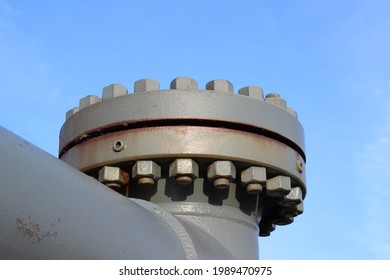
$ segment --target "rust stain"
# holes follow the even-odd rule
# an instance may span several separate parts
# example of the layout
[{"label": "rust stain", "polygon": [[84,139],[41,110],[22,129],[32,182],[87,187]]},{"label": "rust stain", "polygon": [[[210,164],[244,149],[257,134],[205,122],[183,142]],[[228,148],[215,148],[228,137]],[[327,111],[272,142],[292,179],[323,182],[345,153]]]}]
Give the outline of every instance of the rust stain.
[{"label": "rust stain", "polygon": [[44,236],[45,237],[55,237],[59,234],[57,232],[47,231]]},{"label": "rust stain", "polygon": [[25,237],[32,240],[34,242],[38,243],[45,238],[54,237],[58,236],[58,232],[52,231],[41,231],[40,225],[36,223],[31,220],[31,216],[30,215],[26,221],[22,218],[16,218],[16,228],[18,232],[19,232]]}]

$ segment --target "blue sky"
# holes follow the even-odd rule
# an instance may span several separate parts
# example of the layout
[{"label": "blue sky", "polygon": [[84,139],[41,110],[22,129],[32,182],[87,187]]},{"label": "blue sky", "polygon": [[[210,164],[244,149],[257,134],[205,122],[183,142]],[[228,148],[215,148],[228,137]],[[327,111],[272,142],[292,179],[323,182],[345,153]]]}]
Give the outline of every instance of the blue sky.
[{"label": "blue sky", "polygon": [[0,0],[0,124],[54,155],[57,155],[59,130],[64,121],[66,111],[78,105],[79,99],[89,94],[100,95],[103,87],[113,82],[125,85],[132,91],[134,81],[147,77],[159,80],[162,88],[169,88],[170,81],[175,77],[188,76],[195,78],[202,88],[209,80],[221,78],[231,80],[236,90],[247,85],[261,86],[265,93],[277,92],[297,111],[305,132],[306,141],[308,194],[305,201],[305,213],[288,226],[277,228],[269,238],[260,238],[260,256],[265,259],[390,259],[390,97],[390,2],[385,0],[323,1],[296,0],[254,1],[191,0],[185,1],[162,0],[124,1],[38,1]]}]

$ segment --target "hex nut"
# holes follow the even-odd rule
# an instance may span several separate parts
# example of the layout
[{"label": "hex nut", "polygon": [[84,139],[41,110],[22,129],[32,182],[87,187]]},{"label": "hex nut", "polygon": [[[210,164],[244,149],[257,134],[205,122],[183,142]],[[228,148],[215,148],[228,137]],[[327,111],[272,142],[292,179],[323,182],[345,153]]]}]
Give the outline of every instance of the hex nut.
[{"label": "hex nut", "polygon": [[263,167],[251,167],[241,172],[241,182],[245,184],[254,183],[258,183],[265,184],[267,179],[266,176],[266,169]]},{"label": "hex nut", "polygon": [[287,225],[293,223],[294,219],[294,217],[283,216],[281,215],[277,215],[271,219],[271,223],[276,225],[281,226]]},{"label": "hex nut", "polygon": [[112,188],[119,188],[127,184],[129,179],[129,177],[127,173],[122,170],[118,167],[105,166],[101,169],[100,169],[98,177],[98,181]]},{"label": "hex nut", "polygon": [[111,85],[104,87],[103,90],[102,96],[103,100],[105,100],[120,96],[127,95],[128,93],[128,92],[127,88],[121,85],[117,84],[111,84]]},{"label": "hex nut", "polygon": [[234,165],[231,161],[215,161],[208,167],[207,172],[207,176],[209,180],[214,182],[214,186],[217,188],[225,188],[229,187],[230,182],[232,182],[236,177],[236,169]]},{"label": "hex nut", "polygon": [[293,187],[295,188],[291,188],[290,192],[286,195],[281,198],[278,202],[279,205],[284,206],[294,206],[299,204],[303,202],[302,193],[301,189],[298,187]]},{"label": "hex nut", "polygon": [[270,236],[271,232],[273,232],[275,229],[275,225],[269,222],[271,221],[262,219],[259,224],[259,236],[266,237],[266,236]]},{"label": "hex nut", "polygon": [[217,80],[213,80],[207,83],[206,86],[206,90],[212,90],[217,91],[228,94],[233,94],[234,92],[232,82],[231,84],[228,80],[218,79]]},{"label": "hex nut", "polygon": [[295,217],[303,213],[304,209],[304,207],[303,202],[299,204],[291,207],[283,207],[280,212],[281,215],[289,217]]},{"label": "hex nut", "polygon": [[298,118],[298,113],[296,111],[289,107],[287,107],[287,112],[293,116],[293,117]]},{"label": "hex nut", "polygon": [[81,99],[80,98],[79,107],[80,110],[85,108],[93,104],[100,102],[101,100],[98,96],[94,95],[89,95],[85,97]]},{"label": "hex nut", "polygon": [[66,112],[66,120],[70,118],[72,116],[79,111],[79,107],[74,107],[76,108],[71,109]]},{"label": "hex nut", "polygon": [[262,167],[251,167],[241,172],[241,181],[246,188],[246,191],[251,194],[257,194],[261,192],[262,192],[264,185],[265,187],[266,179],[266,169]]},{"label": "hex nut", "polygon": [[299,172],[302,173],[304,170],[304,166],[303,162],[302,162],[299,160],[297,160],[296,165]]},{"label": "hex nut", "polygon": [[134,93],[146,92],[147,91],[159,90],[160,89],[160,85],[158,81],[157,80],[149,79],[143,79],[136,81],[134,85]]},{"label": "hex nut", "polygon": [[271,93],[266,95],[265,101],[274,105],[282,109],[287,110],[287,102],[283,99],[281,98],[279,94],[275,93]]},{"label": "hex nut", "polygon": [[138,183],[138,184],[145,185],[153,185],[157,179],[161,178],[161,169],[159,165],[152,161],[137,161],[134,165],[132,169],[132,178],[137,179]]},{"label": "hex nut", "polygon": [[178,77],[171,81],[170,85],[170,89],[185,90],[198,90],[198,85],[197,81],[191,78],[187,77]]},{"label": "hex nut", "polygon": [[280,214],[283,216],[294,218],[294,217],[298,216],[297,212],[292,208],[285,207],[287,208],[284,208],[280,210]]},{"label": "hex nut", "polygon": [[266,185],[266,193],[268,196],[275,197],[282,197],[290,192],[291,188],[291,181],[290,177],[286,176],[277,176],[275,177],[267,180]]},{"label": "hex nut", "polygon": [[209,166],[207,171],[208,173],[208,178],[210,179],[214,179],[220,177],[224,177],[234,179],[236,176],[236,170],[234,164],[230,161],[215,161]]},{"label": "hex nut", "polygon": [[248,86],[240,89],[239,88],[238,94],[240,95],[244,95],[250,97],[254,99],[261,100],[263,101],[264,100],[263,89],[259,87],[253,86]]},{"label": "hex nut", "polygon": [[194,178],[197,178],[199,175],[199,170],[198,165],[194,160],[190,159],[177,159],[169,165],[169,175],[170,177],[174,177],[176,178],[176,182],[181,185],[187,185],[192,183]]},{"label": "hex nut", "polygon": [[295,206],[296,210],[298,215],[302,214],[304,211],[304,204],[303,202]]}]

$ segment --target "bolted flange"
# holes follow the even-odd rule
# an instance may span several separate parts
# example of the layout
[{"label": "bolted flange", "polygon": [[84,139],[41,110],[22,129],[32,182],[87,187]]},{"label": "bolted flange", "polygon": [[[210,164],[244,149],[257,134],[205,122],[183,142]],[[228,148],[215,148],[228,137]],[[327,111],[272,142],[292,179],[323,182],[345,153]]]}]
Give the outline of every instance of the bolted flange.
[{"label": "bolted flange", "polygon": [[131,187],[124,195],[163,204],[185,202],[234,207],[258,220],[260,236],[267,236],[275,229],[275,225],[286,225],[303,212],[303,200],[306,194],[306,185],[304,167],[306,162],[303,129],[297,118],[297,114],[279,94],[271,93],[264,96],[262,88],[255,86],[242,87],[235,93],[233,83],[222,79],[211,80],[201,89],[197,81],[189,77],[179,77],[171,80],[169,89],[160,89],[160,82],[152,79],[142,79],[134,82],[134,93],[129,93],[126,87],[114,83],[103,88],[102,96],[90,95],[80,99],[79,106],[68,111],[60,134],[59,157],[69,164],[113,188],[115,184],[122,184],[122,179],[108,179],[108,170],[122,170],[117,174],[131,174],[126,185]]}]

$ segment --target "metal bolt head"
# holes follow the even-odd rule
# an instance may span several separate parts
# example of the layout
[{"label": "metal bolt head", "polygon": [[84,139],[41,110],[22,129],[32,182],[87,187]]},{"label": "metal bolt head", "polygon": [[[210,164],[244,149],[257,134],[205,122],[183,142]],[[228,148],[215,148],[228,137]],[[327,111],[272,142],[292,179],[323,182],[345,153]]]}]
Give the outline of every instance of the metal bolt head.
[{"label": "metal bolt head", "polygon": [[119,188],[127,184],[128,182],[128,174],[120,169],[119,167],[104,166],[102,169],[100,169],[98,177],[98,181],[110,187],[115,188]]},{"label": "metal bolt head", "polygon": [[265,184],[266,180],[267,180],[266,175],[266,169],[263,167],[251,167],[247,169],[246,169],[241,172],[241,182],[245,184],[254,183],[258,183]]},{"label": "metal bolt head", "polygon": [[270,225],[266,227],[267,226],[260,227],[259,232],[259,236],[264,237],[270,236],[272,231],[276,230],[275,229],[275,225],[270,224]]},{"label": "metal bolt head", "polygon": [[287,102],[283,99],[281,98],[279,94],[273,93],[271,93],[266,95],[265,101],[270,103],[276,106],[277,106],[282,109],[287,110]]},{"label": "metal bolt head", "polygon": [[212,90],[217,91],[228,94],[232,94],[234,93],[233,89],[233,85],[227,80],[219,79],[217,80],[213,80],[207,83],[206,86],[206,90]]},{"label": "metal bolt head", "polygon": [[264,100],[263,92],[262,88],[254,86],[246,86],[248,87],[244,87],[240,89],[239,89],[238,93],[239,95],[243,95],[259,100]]},{"label": "metal bolt head", "polygon": [[207,172],[207,176],[209,180],[214,182],[214,186],[217,188],[225,188],[229,187],[230,182],[234,180],[236,176],[236,169],[233,163],[229,161],[215,161],[208,167]]},{"label": "metal bolt head", "polygon": [[296,111],[289,107],[287,107],[287,112],[291,114],[293,117],[298,118],[298,115]]},{"label": "metal bolt head", "polygon": [[161,169],[159,165],[152,161],[137,161],[134,165],[132,169],[132,178],[137,179],[139,184],[151,184],[151,185],[155,183],[155,180],[159,179],[161,176]]},{"label": "metal bolt head", "polygon": [[263,185],[265,185],[266,179],[266,169],[262,167],[251,167],[241,172],[241,181],[246,188],[246,191],[251,194],[257,194],[263,191]]},{"label": "metal bolt head", "polygon": [[136,81],[134,85],[134,93],[146,92],[147,91],[159,90],[160,89],[160,85],[158,81],[157,80],[149,79],[143,79]]},{"label": "metal bolt head", "polygon": [[101,100],[98,96],[94,95],[89,95],[85,97],[81,99],[80,98],[79,107],[80,110],[85,108],[93,104],[100,102]]},{"label": "metal bolt head", "polygon": [[277,176],[275,177],[267,180],[266,185],[266,193],[268,196],[275,197],[282,197],[290,192],[291,188],[291,182],[290,177],[284,176]]},{"label": "metal bolt head", "polygon": [[304,204],[302,201],[301,203],[295,206],[296,210],[298,215],[302,214],[304,211]]},{"label": "metal bolt head", "polygon": [[289,193],[281,198],[278,202],[279,205],[284,206],[294,206],[299,204],[302,203],[303,199],[302,196],[302,192],[300,188],[299,187],[295,187],[291,189]]},{"label": "metal bolt head", "polygon": [[196,90],[198,89],[198,85],[197,81],[191,78],[187,77],[178,77],[171,81],[170,85],[170,89],[185,90]]},{"label": "metal bolt head", "polygon": [[291,207],[284,207],[280,210],[280,214],[284,216],[291,217],[295,217],[303,213],[304,209],[304,207],[303,202],[299,204]]},{"label": "metal bolt head", "polygon": [[122,96],[128,94],[128,92],[127,88],[121,85],[117,84],[111,84],[111,85],[104,87],[103,90],[102,96],[103,100],[110,99],[115,97]]},{"label": "metal bolt head", "polygon": [[190,159],[177,159],[169,165],[169,176],[171,177],[175,177],[178,184],[185,185],[193,183],[193,179],[198,177],[199,176],[199,172],[198,165],[194,160]]},{"label": "metal bolt head", "polygon": [[270,236],[271,232],[273,232],[275,229],[275,225],[271,223],[267,220],[264,220],[262,219],[259,224],[259,236],[266,237],[266,236]]},{"label": "metal bolt head", "polygon": [[294,219],[293,217],[289,217],[280,215],[277,215],[271,219],[272,224],[278,225],[280,226],[287,225],[293,223]]},{"label": "metal bolt head", "polygon": [[79,107],[75,107],[75,108],[68,110],[66,114],[66,120],[70,118],[72,116],[79,111]]},{"label": "metal bolt head", "polygon": [[303,200],[301,203],[295,206],[295,208],[297,212],[298,215],[301,215],[305,209],[303,204]]},{"label": "metal bolt head", "polygon": [[299,160],[297,160],[296,165],[299,172],[302,173],[304,170],[304,166],[303,162],[302,162]]}]

